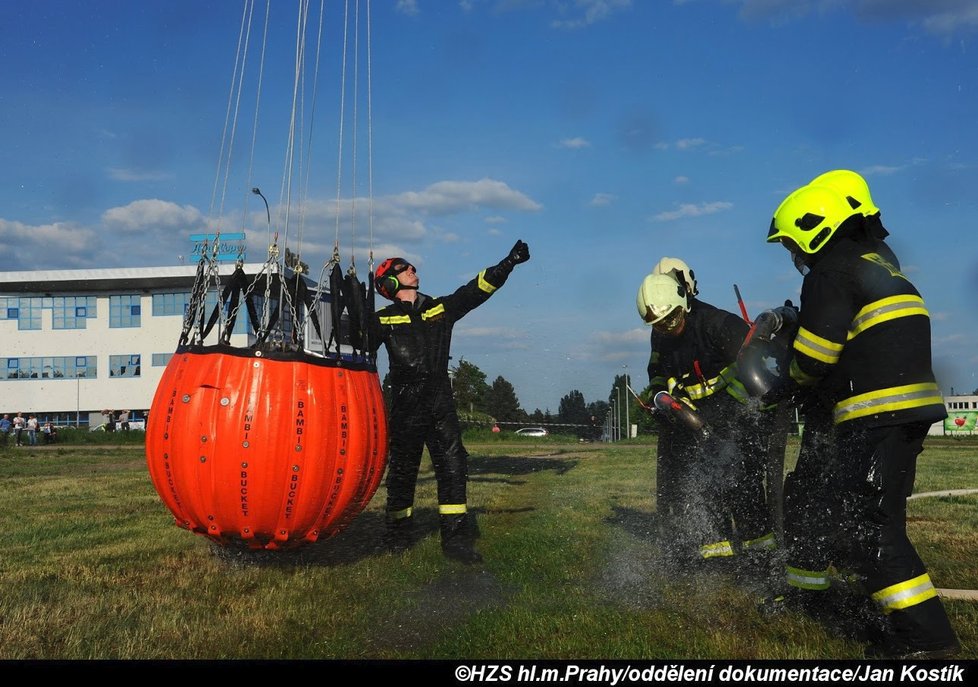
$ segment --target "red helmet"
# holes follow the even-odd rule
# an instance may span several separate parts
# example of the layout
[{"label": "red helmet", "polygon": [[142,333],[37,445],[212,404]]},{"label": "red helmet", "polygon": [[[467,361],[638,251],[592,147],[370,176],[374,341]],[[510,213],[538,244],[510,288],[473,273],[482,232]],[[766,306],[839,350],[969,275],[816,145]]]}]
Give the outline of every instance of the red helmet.
[{"label": "red helmet", "polygon": [[413,269],[413,265],[398,256],[384,261],[379,265],[375,271],[374,282],[376,291],[389,300],[395,300],[395,294],[403,287],[396,276],[408,269]]}]

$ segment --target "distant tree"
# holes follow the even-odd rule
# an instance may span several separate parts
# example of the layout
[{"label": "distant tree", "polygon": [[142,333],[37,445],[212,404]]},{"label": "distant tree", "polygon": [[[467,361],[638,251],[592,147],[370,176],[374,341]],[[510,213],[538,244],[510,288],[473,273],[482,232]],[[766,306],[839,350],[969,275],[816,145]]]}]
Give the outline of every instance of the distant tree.
[{"label": "distant tree", "polygon": [[593,439],[597,439],[601,436],[610,408],[609,404],[604,401],[595,401],[587,405],[587,411],[589,415],[589,421],[591,425],[588,431],[587,438]]},{"label": "distant tree", "polygon": [[503,422],[520,422],[525,418],[526,414],[520,407],[513,385],[502,377],[498,375],[486,395],[486,411],[498,421]]},{"label": "distant tree", "polygon": [[582,431],[585,427],[590,425],[590,418],[583,394],[577,390],[573,390],[560,400],[558,415],[559,422],[563,424],[580,425],[585,426],[575,428],[575,433],[583,435],[587,433]]},{"label": "distant tree", "polygon": [[[546,421],[544,412],[537,408],[529,415],[528,420],[533,423],[542,424]],[[549,409],[546,414],[549,415]]]},{"label": "distant tree", "polygon": [[452,368],[453,378],[452,382],[454,395],[459,410],[471,413],[477,411],[485,411],[489,387],[486,381],[486,374],[475,365],[460,358],[457,366]]}]

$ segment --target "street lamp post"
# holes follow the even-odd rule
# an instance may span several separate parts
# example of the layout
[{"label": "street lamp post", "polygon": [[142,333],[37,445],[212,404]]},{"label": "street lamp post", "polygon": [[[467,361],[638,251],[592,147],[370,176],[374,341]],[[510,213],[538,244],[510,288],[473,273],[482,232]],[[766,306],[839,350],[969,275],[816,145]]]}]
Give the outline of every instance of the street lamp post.
[{"label": "street lamp post", "polygon": [[[627,392],[625,396],[626,401],[625,405],[626,423],[626,438],[631,438],[630,420],[629,411],[629,398]],[[627,370],[627,364],[623,365],[623,367],[625,370],[625,382],[626,388],[630,387]]]},{"label": "street lamp post", "polygon": [[617,390],[618,396],[618,413],[616,417],[618,425],[618,440],[621,440],[621,409],[622,404],[621,397],[621,386],[619,385]]}]

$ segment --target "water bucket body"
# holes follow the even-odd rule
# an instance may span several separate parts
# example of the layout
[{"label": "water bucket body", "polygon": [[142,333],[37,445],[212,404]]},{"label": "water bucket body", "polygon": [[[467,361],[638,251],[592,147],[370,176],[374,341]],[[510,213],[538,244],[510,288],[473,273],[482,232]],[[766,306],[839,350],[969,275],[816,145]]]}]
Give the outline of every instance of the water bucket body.
[{"label": "water bucket body", "polygon": [[147,463],[154,487],[180,526],[223,543],[241,540],[253,548],[292,547],[335,534],[361,512],[378,488],[386,462],[387,430],[383,399],[375,367],[299,354],[275,357],[250,350],[198,346],[179,349],[166,367],[150,409],[146,443]]}]

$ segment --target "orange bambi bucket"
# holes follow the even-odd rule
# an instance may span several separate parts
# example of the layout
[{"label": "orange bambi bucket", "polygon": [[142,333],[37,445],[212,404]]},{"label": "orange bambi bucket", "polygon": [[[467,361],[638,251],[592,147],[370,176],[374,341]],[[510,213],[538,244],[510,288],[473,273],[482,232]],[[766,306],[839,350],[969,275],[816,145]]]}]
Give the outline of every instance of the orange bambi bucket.
[{"label": "orange bambi bucket", "polygon": [[387,429],[383,397],[374,365],[296,353],[273,353],[222,346],[180,346],[165,369],[149,414],[146,443],[147,462],[153,485],[179,526],[224,544],[241,541],[253,548],[277,549],[297,546],[336,534],[364,509],[378,488],[386,463]]}]

